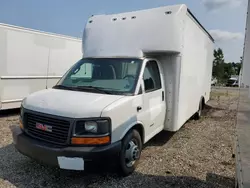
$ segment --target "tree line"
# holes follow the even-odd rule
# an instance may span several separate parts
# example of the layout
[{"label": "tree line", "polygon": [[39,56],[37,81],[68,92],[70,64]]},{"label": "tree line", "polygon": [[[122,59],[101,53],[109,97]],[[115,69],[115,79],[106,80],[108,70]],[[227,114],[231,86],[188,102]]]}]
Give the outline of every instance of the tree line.
[{"label": "tree line", "polygon": [[242,57],[240,58],[240,62],[225,62],[224,57],[223,51],[221,48],[217,48],[219,49],[214,50],[214,57],[213,66],[213,70],[212,74],[213,78],[217,79],[217,82],[222,84],[226,83],[229,78],[234,75],[239,75],[242,65]]}]

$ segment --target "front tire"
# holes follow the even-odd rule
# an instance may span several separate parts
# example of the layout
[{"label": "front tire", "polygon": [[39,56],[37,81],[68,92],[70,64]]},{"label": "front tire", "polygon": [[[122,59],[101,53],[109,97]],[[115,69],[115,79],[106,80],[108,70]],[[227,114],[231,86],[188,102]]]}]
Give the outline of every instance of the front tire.
[{"label": "front tire", "polygon": [[120,171],[120,172],[122,176],[127,176],[133,173],[138,165],[141,154],[142,146],[142,142],[141,137],[138,131],[134,129],[132,129],[132,130],[128,132],[126,136],[124,137],[122,145],[122,149],[120,153],[119,163]]}]

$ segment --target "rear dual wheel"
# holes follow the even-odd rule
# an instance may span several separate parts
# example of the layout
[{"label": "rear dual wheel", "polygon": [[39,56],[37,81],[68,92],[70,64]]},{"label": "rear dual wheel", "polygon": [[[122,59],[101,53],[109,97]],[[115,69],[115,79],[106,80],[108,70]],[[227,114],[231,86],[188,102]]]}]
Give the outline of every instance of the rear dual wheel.
[{"label": "rear dual wheel", "polygon": [[204,105],[203,100],[204,99],[201,99],[199,105],[198,111],[195,113],[194,118],[195,120],[199,120],[200,119],[202,115],[202,111],[204,106],[202,105]]}]

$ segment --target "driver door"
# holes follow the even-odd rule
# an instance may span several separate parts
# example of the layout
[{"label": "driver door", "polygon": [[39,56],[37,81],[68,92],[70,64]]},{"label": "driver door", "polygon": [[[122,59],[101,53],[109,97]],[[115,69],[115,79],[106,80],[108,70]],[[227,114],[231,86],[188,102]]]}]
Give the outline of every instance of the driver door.
[{"label": "driver door", "polygon": [[163,77],[161,73],[162,71],[160,68],[159,64],[154,60],[149,60],[146,64],[144,69],[143,76],[143,83],[142,81],[143,87],[143,112],[143,116],[145,128],[145,140],[149,140],[150,139],[158,133],[163,130],[165,118],[166,110],[165,96],[164,85]]}]

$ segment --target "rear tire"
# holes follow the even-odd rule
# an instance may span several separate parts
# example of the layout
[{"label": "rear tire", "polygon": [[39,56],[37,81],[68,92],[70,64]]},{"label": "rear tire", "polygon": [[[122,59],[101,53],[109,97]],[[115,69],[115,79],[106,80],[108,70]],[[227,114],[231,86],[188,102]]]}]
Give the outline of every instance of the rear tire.
[{"label": "rear tire", "polygon": [[132,130],[128,132],[126,136],[124,138],[122,143],[122,147],[119,158],[119,166],[120,174],[123,176],[127,176],[133,173],[135,170],[139,162],[140,157],[142,148],[142,142],[141,137],[138,131],[134,129],[132,129]]},{"label": "rear tire", "polygon": [[203,106],[203,102],[201,101],[203,101],[201,98],[199,105],[198,111],[195,113],[194,118],[195,120],[199,120],[201,118],[202,114]]}]

